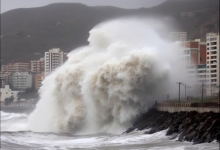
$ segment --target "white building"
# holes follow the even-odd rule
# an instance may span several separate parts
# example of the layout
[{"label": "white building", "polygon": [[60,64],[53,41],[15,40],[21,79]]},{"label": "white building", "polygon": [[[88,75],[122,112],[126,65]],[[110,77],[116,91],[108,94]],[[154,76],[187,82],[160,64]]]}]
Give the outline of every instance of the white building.
[{"label": "white building", "polygon": [[219,34],[215,33],[209,33],[206,35],[207,53],[207,72],[206,76],[207,80],[207,86],[209,87],[207,93],[209,95],[217,95],[219,90],[218,87],[220,84],[220,60],[219,43]]},{"label": "white building", "polygon": [[197,68],[197,77],[198,83],[202,84],[206,84],[207,81],[206,76],[206,72],[207,68],[206,70],[206,64],[201,64],[203,65],[198,65]]},{"label": "white building", "polygon": [[63,64],[63,55],[64,57],[63,50],[62,52],[59,48],[56,48],[49,50],[49,52],[45,52],[45,76],[49,75],[52,72],[57,68]]},{"label": "white building", "polygon": [[19,91],[12,91],[9,87],[9,85],[5,85],[5,87],[4,88],[0,88],[0,101],[3,102],[4,102],[6,98],[9,98],[13,96],[15,101],[16,99],[17,101],[18,96],[17,98],[17,93],[18,95]]},{"label": "white building", "polygon": [[27,72],[17,72],[13,74],[12,77],[12,87],[15,89],[20,90],[24,90],[28,88],[31,88],[32,86],[32,75]]},{"label": "white building", "polygon": [[170,32],[169,37],[170,40],[174,42],[179,41],[183,42],[187,41],[187,32]]}]

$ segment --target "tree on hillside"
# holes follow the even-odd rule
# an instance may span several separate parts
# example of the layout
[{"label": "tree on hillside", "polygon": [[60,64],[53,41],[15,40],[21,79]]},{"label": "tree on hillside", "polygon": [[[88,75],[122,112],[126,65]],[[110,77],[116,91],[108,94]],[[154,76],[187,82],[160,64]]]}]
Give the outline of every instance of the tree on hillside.
[{"label": "tree on hillside", "polygon": [[14,97],[12,95],[10,98],[6,98],[5,101],[5,105],[7,106],[11,104],[14,100]]}]

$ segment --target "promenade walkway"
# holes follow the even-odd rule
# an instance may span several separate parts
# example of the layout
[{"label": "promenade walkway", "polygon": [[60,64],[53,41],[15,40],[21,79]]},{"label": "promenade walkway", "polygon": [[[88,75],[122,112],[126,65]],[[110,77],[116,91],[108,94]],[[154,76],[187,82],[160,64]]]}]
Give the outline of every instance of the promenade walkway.
[{"label": "promenade walkway", "polygon": [[159,111],[166,111],[171,113],[175,112],[186,111],[190,112],[191,111],[196,111],[200,113],[209,112],[211,111],[216,113],[220,113],[220,111],[219,104],[217,103],[207,102],[209,103],[200,103],[184,102],[179,102],[181,103],[177,102],[171,101],[167,101],[165,102],[161,102],[156,104],[156,109]]}]

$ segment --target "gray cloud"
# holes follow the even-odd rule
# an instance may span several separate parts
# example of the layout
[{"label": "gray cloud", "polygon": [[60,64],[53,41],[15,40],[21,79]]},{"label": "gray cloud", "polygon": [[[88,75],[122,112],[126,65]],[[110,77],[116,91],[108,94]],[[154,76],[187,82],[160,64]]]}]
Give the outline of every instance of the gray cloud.
[{"label": "gray cloud", "polygon": [[129,9],[144,7],[151,7],[159,4],[167,0],[1,0],[1,13],[6,12],[6,11],[18,8],[22,8],[37,7],[44,6],[53,3],[80,3],[85,4],[89,6],[114,6],[124,8],[131,8]]}]

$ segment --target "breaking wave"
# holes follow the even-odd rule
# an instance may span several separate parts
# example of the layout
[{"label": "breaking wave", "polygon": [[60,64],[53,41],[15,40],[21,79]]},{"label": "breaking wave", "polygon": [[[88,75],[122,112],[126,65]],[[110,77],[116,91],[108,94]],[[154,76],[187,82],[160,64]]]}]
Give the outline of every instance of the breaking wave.
[{"label": "breaking wave", "polygon": [[43,84],[39,91],[41,97],[36,109],[29,117],[28,124],[28,128],[33,131],[40,132],[72,132],[78,134],[90,134],[103,132],[106,133],[121,133],[132,124],[135,118],[141,113],[146,111],[158,100],[166,99],[168,93],[174,97],[177,96],[176,81],[186,81],[182,63],[180,61],[180,52],[177,46],[162,39],[157,32],[157,28],[163,28],[159,24],[154,22],[135,19],[121,19],[103,23],[93,28],[90,32],[89,40],[89,45],[78,48],[69,53],[67,62],[44,79]]}]

